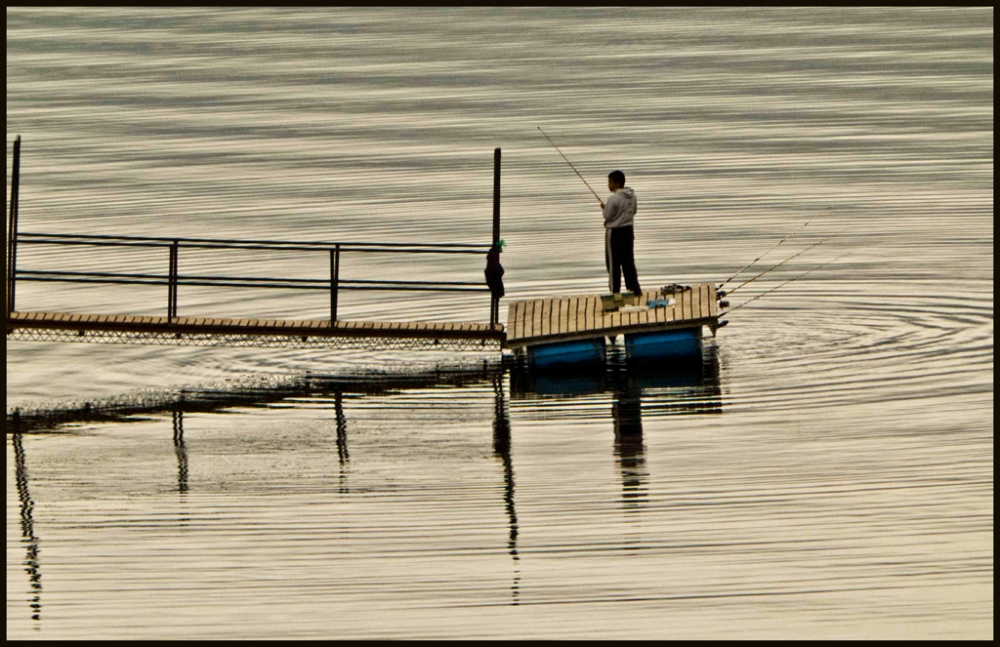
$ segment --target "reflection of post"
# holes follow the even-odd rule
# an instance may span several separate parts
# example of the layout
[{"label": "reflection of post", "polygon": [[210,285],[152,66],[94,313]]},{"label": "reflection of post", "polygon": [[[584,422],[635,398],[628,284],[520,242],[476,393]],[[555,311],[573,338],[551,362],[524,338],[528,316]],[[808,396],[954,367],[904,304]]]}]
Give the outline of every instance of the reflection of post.
[{"label": "reflection of post", "polygon": [[495,396],[495,411],[493,427],[493,445],[495,454],[501,458],[504,466],[504,500],[509,523],[508,551],[512,558],[514,566],[514,578],[511,589],[512,604],[516,606],[519,602],[519,585],[520,581],[519,558],[517,549],[518,525],[514,502],[514,478],[511,457],[511,444],[509,415],[503,389],[503,372],[493,377],[493,384]]},{"label": "reflection of post", "polygon": [[621,473],[623,490],[622,495],[623,510],[628,513],[636,513],[646,499],[647,491],[648,473],[646,469],[641,414],[641,391],[627,373],[620,374],[615,387],[615,400],[612,406],[612,413],[614,421],[615,451]]},{"label": "reflection of post", "polygon": [[173,442],[178,462],[178,492],[183,494],[187,492],[189,488],[188,483],[188,456],[186,447],[183,436],[184,432],[183,425],[183,412],[179,409],[175,408],[173,411]]},{"label": "reflection of post", "polygon": [[[40,596],[42,590],[39,557],[39,539],[34,535],[33,518],[33,501],[30,495],[26,462],[21,433],[15,431],[12,435],[15,458],[16,481],[20,503],[22,542],[27,545],[25,562],[25,570],[28,574],[32,595],[30,606],[32,610],[32,620],[39,622],[41,609]],[[35,630],[40,629],[39,625],[35,623]]]},{"label": "reflection of post", "polygon": [[335,410],[337,433],[337,444],[340,467],[340,493],[348,493],[349,490],[346,485],[345,467],[349,462],[349,453],[347,445],[347,426],[343,408],[343,392],[338,390],[335,394]]}]

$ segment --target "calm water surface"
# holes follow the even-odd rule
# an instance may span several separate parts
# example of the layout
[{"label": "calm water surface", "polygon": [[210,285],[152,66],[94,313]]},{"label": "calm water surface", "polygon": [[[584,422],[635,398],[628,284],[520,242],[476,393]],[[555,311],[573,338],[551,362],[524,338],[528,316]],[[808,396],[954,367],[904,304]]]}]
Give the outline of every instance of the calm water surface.
[{"label": "calm water surface", "polygon": [[[9,638],[432,637],[763,637],[993,638],[993,9],[393,9],[40,9],[7,9],[7,179],[13,136],[22,134],[21,231],[360,241],[487,243],[491,235],[493,147],[503,148],[502,237],[509,299],[604,291],[603,233],[596,201],[535,128],[542,126],[601,194],[607,172],[620,167],[639,196],[635,252],[643,286],[723,280],[807,220],[808,227],[758,264],[763,269],[834,233],[838,236],[733,294],[733,307],[829,260],[827,265],[737,311],[695,365],[641,370],[613,359],[606,371],[559,376],[528,374],[488,353],[131,346],[7,341],[7,634]],[[25,283],[18,287],[18,309],[163,315],[167,302],[162,289]],[[465,295],[350,292],[340,302],[343,319],[487,321],[489,300]],[[325,295],[191,288],[180,294],[180,313],[204,316],[325,317]],[[480,281],[482,265],[465,257],[344,257],[341,277]],[[183,252],[184,271],[326,278],[325,258],[304,255]],[[165,254],[20,247],[20,269],[165,271]]]}]

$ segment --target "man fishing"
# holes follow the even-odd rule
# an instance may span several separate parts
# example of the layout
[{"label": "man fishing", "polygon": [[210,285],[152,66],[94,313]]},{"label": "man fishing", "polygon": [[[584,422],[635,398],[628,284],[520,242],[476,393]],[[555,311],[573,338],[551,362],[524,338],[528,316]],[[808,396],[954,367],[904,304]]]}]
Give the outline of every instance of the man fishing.
[{"label": "man fishing", "polygon": [[606,264],[609,274],[609,287],[613,293],[620,293],[621,275],[624,271],[626,287],[637,296],[642,296],[634,260],[634,233],[632,225],[637,206],[635,192],[629,187],[625,187],[625,174],[619,170],[614,171],[608,175],[608,187],[612,194],[606,204],[590,186],[576,168],[542,129],[537,127],[541,133],[557,151],[599,202],[604,214],[606,233]]},{"label": "man fishing", "polygon": [[621,170],[615,170],[608,175],[608,187],[612,194],[606,203],[600,199],[600,204],[603,211],[606,231],[606,264],[609,274],[609,287],[613,293],[620,293],[622,272],[624,276],[626,288],[634,294],[641,297],[642,293],[638,279],[634,258],[634,237],[633,222],[637,207],[637,201],[633,188],[625,186],[625,175]]}]

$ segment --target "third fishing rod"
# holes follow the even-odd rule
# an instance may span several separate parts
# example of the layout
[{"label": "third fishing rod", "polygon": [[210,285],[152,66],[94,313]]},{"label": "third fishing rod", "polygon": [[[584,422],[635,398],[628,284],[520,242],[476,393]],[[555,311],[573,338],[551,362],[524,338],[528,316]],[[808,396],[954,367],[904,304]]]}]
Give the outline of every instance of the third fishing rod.
[{"label": "third fishing rod", "polygon": [[823,263],[777,286],[742,303],[722,314],[727,315],[752,302],[775,291],[786,285],[828,265],[850,255],[851,251],[832,260]]}]

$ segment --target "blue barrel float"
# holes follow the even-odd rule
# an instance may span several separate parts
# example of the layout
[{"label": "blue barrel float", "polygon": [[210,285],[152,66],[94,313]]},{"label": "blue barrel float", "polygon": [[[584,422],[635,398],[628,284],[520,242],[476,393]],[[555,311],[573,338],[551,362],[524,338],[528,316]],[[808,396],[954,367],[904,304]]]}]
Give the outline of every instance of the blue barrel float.
[{"label": "blue barrel float", "polygon": [[702,330],[701,326],[675,330],[627,334],[625,335],[626,355],[627,359],[640,362],[666,360],[691,359],[698,357],[702,351]]},{"label": "blue barrel float", "polygon": [[[626,357],[629,361],[638,362],[670,361],[695,359],[702,354],[702,326],[688,328],[644,333],[625,334],[625,345]],[[534,368],[568,368],[589,365],[604,365],[607,358],[605,337],[530,346],[527,350],[529,362]]]},{"label": "blue barrel float", "polygon": [[604,364],[606,360],[605,338],[601,337],[596,338],[563,342],[533,346],[527,349],[529,363],[536,368],[551,368],[570,367],[584,364]]}]

